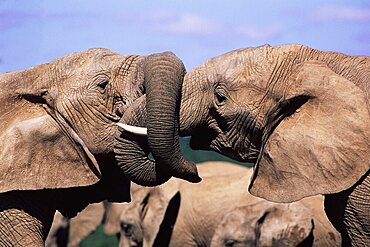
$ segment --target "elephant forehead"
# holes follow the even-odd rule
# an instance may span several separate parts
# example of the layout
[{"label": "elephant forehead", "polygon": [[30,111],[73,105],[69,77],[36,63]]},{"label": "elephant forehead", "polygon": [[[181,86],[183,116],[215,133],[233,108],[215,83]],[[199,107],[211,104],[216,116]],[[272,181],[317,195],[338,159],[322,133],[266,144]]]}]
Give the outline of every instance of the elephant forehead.
[{"label": "elephant forehead", "polygon": [[[58,72],[59,70],[58,76],[66,75],[74,73],[79,74],[87,74],[98,71],[106,71],[117,67],[117,68],[121,67],[125,62],[129,56],[124,56],[106,49],[100,48],[94,48],[86,51],[79,52],[73,53],[57,59],[50,63],[52,71]],[[135,57],[139,57],[136,55],[130,55]]]},{"label": "elephant forehead", "polygon": [[127,207],[122,207],[122,213],[121,211],[120,221],[127,224],[132,224],[132,225],[136,223],[140,216],[138,211],[137,208],[134,207],[129,204],[127,204]]}]

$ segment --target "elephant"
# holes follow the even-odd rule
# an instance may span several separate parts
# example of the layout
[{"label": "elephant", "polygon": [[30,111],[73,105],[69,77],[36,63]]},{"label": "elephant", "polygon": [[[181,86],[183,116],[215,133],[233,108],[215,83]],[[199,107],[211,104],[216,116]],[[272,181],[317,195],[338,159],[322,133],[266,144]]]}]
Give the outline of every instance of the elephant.
[{"label": "elephant", "polygon": [[[278,213],[271,213],[277,221],[269,224],[268,228],[284,219],[290,224],[295,226],[294,231],[290,231],[289,237],[282,235],[289,240],[310,238],[316,241],[321,241],[315,238],[329,235],[333,237],[328,244],[319,246],[340,246],[340,235],[333,227],[325,215],[322,195],[306,199],[306,204],[300,201],[290,205],[284,205],[267,201],[253,196],[246,191],[248,181],[253,173],[251,169],[240,167],[233,167],[224,163],[226,173],[212,173],[215,175],[203,176],[201,170],[202,165],[198,165],[198,170],[203,179],[199,184],[191,184],[178,179],[172,179],[159,187],[143,187],[132,194],[132,202],[122,206],[120,221],[121,232],[120,237],[120,246],[141,246],[145,247],[152,246],[211,246],[211,240],[224,216],[236,209],[246,207],[251,208],[249,218],[259,217],[269,210],[273,212],[272,208],[278,208]],[[206,167],[210,171],[217,170],[210,164]],[[312,224],[318,225],[316,229]]]},{"label": "elephant", "polygon": [[96,230],[99,225],[103,222],[103,218],[105,213],[105,207],[103,202],[90,204],[82,211],[75,217],[71,219],[66,218],[58,212],[54,215],[54,219],[48,236],[45,242],[45,247],[60,247],[64,246],[69,247],[78,247],[83,239]]},{"label": "elephant", "polygon": [[248,190],[254,195],[275,202],[291,202],[315,195],[325,195],[325,209],[330,220],[341,233],[343,245],[366,246],[370,241],[370,180],[369,175],[370,153],[370,56],[351,56],[335,52],[320,51],[303,45],[293,44],[276,46],[265,45],[257,47],[238,49],[210,59],[186,74],[182,88],[179,113],[180,117],[180,136],[191,136],[190,144],[193,149],[213,150],[239,161],[255,163],[254,174]]},{"label": "elephant", "polygon": [[323,198],[319,196],[315,196],[311,198],[305,198],[297,202],[289,203],[274,203],[267,201],[253,203],[239,207],[225,214],[216,229],[211,241],[210,247],[232,247],[265,246],[341,246],[341,240],[340,234],[335,230],[326,217],[323,206]]},{"label": "elephant", "polygon": [[[69,218],[73,217],[90,203],[104,201],[121,202],[130,200],[130,180],[140,184],[153,186],[165,182],[173,176],[195,182],[200,181],[195,164],[184,160],[178,145],[178,140],[179,122],[178,110],[185,68],[184,64],[172,52],[166,52],[147,55],[130,55],[124,56],[104,48],[97,48],[71,54],[22,71],[0,74],[0,141],[0,246],[43,246],[56,210]],[[143,143],[139,138],[133,138],[117,126],[122,118],[134,120],[140,117],[135,110],[140,103],[148,101],[144,106],[148,136]],[[142,150],[151,150],[154,159],[135,159],[134,152],[142,154]],[[123,154],[127,148],[129,155]],[[169,146],[173,152],[168,152]]]},{"label": "elephant", "polygon": [[[211,161],[207,162],[202,162],[197,164],[197,169],[200,176],[204,178],[205,177],[213,176],[223,174],[232,174],[241,172],[245,172],[245,168],[239,165],[227,162],[219,161]],[[125,203],[108,203],[107,206],[104,224],[104,233],[108,235],[114,235],[119,234],[120,230],[120,216],[125,208],[130,207]],[[146,189],[141,186],[131,182],[131,194],[135,194],[139,189]],[[170,183],[175,183],[174,181]]]}]

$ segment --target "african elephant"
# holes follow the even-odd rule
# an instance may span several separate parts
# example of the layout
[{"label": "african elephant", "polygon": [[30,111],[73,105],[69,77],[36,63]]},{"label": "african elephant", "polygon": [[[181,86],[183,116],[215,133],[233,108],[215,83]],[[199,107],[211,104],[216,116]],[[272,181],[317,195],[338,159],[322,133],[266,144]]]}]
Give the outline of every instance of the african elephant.
[{"label": "african elephant", "polygon": [[[132,202],[123,206],[120,221],[121,233],[120,246],[170,246],[174,247],[181,246],[210,246],[212,237],[217,227],[225,214],[239,207],[248,206],[254,210],[251,218],[260,216],[268,210],[280,204],[267,201],[253,196],[246,191],[248,181],[253,173],[251,169],[236,167],[237,170],[226,163],[227,171],[222,175],[202,176],[203,180],[197,184],[186,183],[180,180],[172,179],[159,187],[138,189],[132,196]],[[324,224],[328,228],[320,230],[332,233],[334,240],[330,243],[340,243],[340,235],[331,225],[326,216],[323,209],[323,199],[320,195],[315,197],[306,199],[309,203],[296,202],[292,207],[296,209],[294,214],[280,206],[281,216],[289,215],[285,220],[292,220],[290,224],[295,224],[295,213],[300,214],[307,220],[300,225],[298,230],[291,233],[288,239],[307,238],[313,228],[310,220],[314,220],[316,224]],[[209,170],[212,171],[213,167],[209,164]],[[319,236],[315,231],[314,239]],[[198,169],[201,176],[201,164]],[[317,218],[320,222],[316,222]]]},{"label": "african elephant", "polygon": [[[245,172],[245,168],[239,165],[233,164],[228,162],[218,161],[211,161],[207,162],[197,163],[197,169],[199,174],[202,178],[212,176],[224,174],[224,175],[228,174],[232,174],[241,172]],[[128,207],[127,203],[108,203],[107,206],[104,224],[104,230],[105,234],[110,235],[114,235],[120,233],[120,216],[123,210]],[[143,189],[143,187],[135,184],[131,182],[131,194],[135,194],[137,190]],[[170,182],[173,183],[178,183],[176,182]]]},{"label": "african elephant", "polygon": [[370,56],[350,56],[339,53],[319,51],[302,45],[285,45],[273,47],[265,45],[260,47],[240,49],[212,58],[186,75],[182,88],[180,114],[180,136],[192,135],[190,145],[195,149],[211,149],[235,159],[255,163],[254,173],[249,189],[252,194],[276,202],[293,202],[305,197],[321,194],[325,195],[326,212],[334,225],[342,233],[343,245],[366,246],[370,241],[370,180],[369,176],[370,154]]},{"label": "african elephant", "polygon": [[274,203],[267,201],[261,201],[239,207],[225,214],[216,229],[211,242],[211,247],[231,247],[264,246],[326,246],[332,247],[341,245],[341,238],[339,233],[335,230],[326,217],[323,206],[323,199],[320,195],[309,198],[305,198],[297,202],[289,203]]},{"label": "african elephant", "polygon": [[98,226],[102,223],[105,212],[105,207],[102,201],[101,203],[94,203],[89,205],[75,217],[71,219],[68,219],[58,212],[54,215],[54,219],[48,236],[45,242],[45,247],[78,247],[83,239],[96,230]]},{"label": "african elephant", "polygon": [[[0,140],[0,243],[4,246],[43,246],[56,210],[60,211],[65,217],[73,217],[90,203],[104,201],[130,201],[129,179],[141,184],[154,185],[162,183],[172,176],[187,179],[193,182],[199,181],[195,165],[184,160],[179,149],[177,136],[178,128],[178,121],[179,96],[185,71],[184,65],[173,53],[167,52],[146,56],[134,55],[124,56],[106,49],[92,49],[82,52],[78,52],[23,71],[0,74]],[[133,120],[137,117],[131,108],[136,109],[137,102],[148,101],[145,113],[149,136],[145,142],[138,143],[136,138],[132,142],[129,134],[118,131],[117,124],[123,116]],[[129,155],[149,148],[156,160],[139,159]],[[162,117],[160,121],[153,119],[153,115]],[[129,154],[124,156],[127,147]],[[172,152],[167,152],[170,145]]]}]

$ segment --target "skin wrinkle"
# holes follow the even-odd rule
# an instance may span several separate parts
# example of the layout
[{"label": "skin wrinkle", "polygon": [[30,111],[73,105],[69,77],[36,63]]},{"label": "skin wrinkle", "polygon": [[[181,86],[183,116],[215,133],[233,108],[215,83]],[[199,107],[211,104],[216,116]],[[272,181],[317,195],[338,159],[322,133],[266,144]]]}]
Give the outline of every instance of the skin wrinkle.
[{"label": "skin wrinkle", "polygon": [[[67,106],[62,107],[67,112],[68,117],[72,119],[76,125],[78,129],[83,129],[90,128],[90,125],[83,124],[81,123],[98,122],[102,122],[106,124],[111,123],[106,119],[110,116],[105,115],[104,112],[108,112],[108,108],[107,110],[105,106],[103,110],[95,109],[94,113],[91,107],[86,108],[89,104],[85,103],[78,95],[76,90],[71,93],[69,97],[62,102],[62,106],[64,105],[63,103],[67,103],[71,106],[76,105],[80,105],[79,109],[83,112],[75,111],[75,114],[81,115],[76,119]],[[91,129],[83,131],[89,136],[85,139],[95,140],[93,141],[97,146],[101,145],[107,141],[109,137],[105,135],[101,136],[94,134],[96,135],[90,136],[95,132]],[[102,125],[99,129],[106,129],[110,127]],[[98,108],[102,106],[104,101],[103,99],[100,104],[97,104]],[[84,98],[90,98],[85,95]],[[113,125],[110,125],[111,130]],[[102,133],[100,131],[96,133]],[[88,117],[89,119],[85,118]]]},{"label": "skin wrinkle", "polygon": [[[0,213],[0,233],[2,246],[14,246],[15,243],[18,246],[43,246],[43,236],[50,226],[52,221],[52,216],[48,218],[48,212],[53,210],[52,207],[43,210],[40,206],[43,202],[43,198],[49,193],[44,191],[34,194],[34,196],[28,190],[24,197],[20,197],[18,192],[9,192],[1,195],[2,199],[8,203],[3,204]],[[39,200],[37,202],[34,206],[29,202],[31,197],[35,197]],[[11,208],[14,204],[21,202],[23,204],[22,208]],[[12,242],[8,241],[12,240]]]},{"label": "skin wrinkle", "polygon": [[[195,116],[201,116],[202,114],[201,108],[192,103],[193,99],[197,98],[197,96],[204,92],[208,90],[207,87],[209,85],[201,87],[202,83],[195,83],[197,82],[187,85],[183,85],[183,89],[181,101],[180,114],[180,127],[181,131],[186,133],[192,130],[190,126],[197,126],[199,121]],[[195,74],[205,79],[205,75],[201,75],[200,71],[195,71]],[[200,104],[205,104],[206,99],[200,98]],[[184,127],[184,123],[189,123]],[[189,110],[183,110],[181,109],[191,109]]]},{"label": "skin wrinkle", "polygon": [[[76,111],[76,115],[71,113],[70,109],[67,104],[68,104],[72,107],[73,104],[67,99],[66,98],[63,102],[62,100],[61,106],[65,105],[64,106],[66,107],[61,108],[65,111],[68,118],[66,118],[63,113],[62,115],[61,112],[58,112],[58,114],[63,118],[61,119],[65,120],[69,118],[70,119],[73,121],[69,122],[68,120],[67,125],[69,126],[75,131],[74,125],[71,124],[71,122],[76,123],[77,123],[82,119],[80,118],[84,119],[84,117],[80,112]],[[91,132],[91,128],[89,131]],[[78,114],[79,116],[79,117],[77,116]],[[79,120],[76,120],[77,119]]]},{"label": "skin wrinkle", "polygon": [[[147,179],[143,180],[137,176],[137,183],[149,183],[147,185],[159,182],[170,177],[171,175],[178,176],[185,176],[185,174],[196,174],[195,170],[193,171],[191,163],[185,162],[178,151],[171,154],[167,152],[169,146],[179,148],[178,141],[168,139],[168,136],[178,136],[171,132],[176,131],[176,119],[166,120],[169,112],[175,112],[174,105],[177,100],[175,96],[180,89],[184,70],[182,63],[172,53],[163,53],[149,56],[144,61],[143,67],[146,83],[147,99],[146,106],[148,112],[155,112],[155,114],[148,115],[147,124],[154,127],[148,130],[148,143],[152,150],[153,155],[157,162],[147,162],[145,157],[142,164],[143,170],[148,170],[148,174],[147,178],[153,178],[152,181]],[[159,122],[163,125],[163,129],[158,129],[158,125],[153,126],[154,120],[161,119],[159,118],[163,117]],[[161,91],[163,99],[159,100],[149,95],[156,94]],[[170,165],[170,171],[165,174],[164,168]],[[165,175],[158,178],[156,170],[161,172]],[[164,109],[166,109],[165,113],[160,110],[159,106]],[[131,119],[124,118],[123,121],[131,121]],[[159,168],[154,170],[154,165]],[[164,135],[167,131],[169,135]],[[159,141],[162,145],[158,146]],[[179,162],[173,162],[177,159]],[[122,161],[122,164],[127,163]],[[139,143],[134,144],[134,146]]]},{"label": "skin wrinkle", "polygon": [[364,244],[364,247],[367,243],[365,241],[370,238],[370,234],[368,230],[370,226],[369,220],[370,210],[369,200],[370,200],[369,192],[370,184],[370,176],[368,171],[361,183],[356,186],[352,193],[350,193],[345,209],[344,214],[344,222],[346,226],[354,230],[348,232],[351,238],[356,240],[356,242]]}]

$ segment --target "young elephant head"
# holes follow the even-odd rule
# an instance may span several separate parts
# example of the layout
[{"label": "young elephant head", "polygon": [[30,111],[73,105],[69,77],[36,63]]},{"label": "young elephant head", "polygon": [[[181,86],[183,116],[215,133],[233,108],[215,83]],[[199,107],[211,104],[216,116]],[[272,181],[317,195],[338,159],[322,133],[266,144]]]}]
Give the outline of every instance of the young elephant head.
[{"label": "young elephant head", "polygon": [[211,247],[236,247],[269,246],[312,246],[313,240],[313,232],[314,226],[309,214],[304,211],[296,212],[290,209],[288,205],[278,205],[274,206],[267,202],[261,202],[256,204],[240,207],[226,214],[221,221],[216,229],[211,243]]},{"label": "young elephant head", "polygon": [[276,203],[260,200],[258,203],[252,202],[236,208],[225,214],[216,229],[212,238],[211,247],[216,247],[227,246],[231,247],[244,246],[341,246],[341,236],[335,229],[326,217],[323,206],[323,196],[315,196],[291,203]]},{"label": "young elephant head", "polygon": [[180,113],[181,127],[181,135],[192,135],[191,144],[194,149],[212,149],[237,160],[256,163],[254,177],[249,188],[252,194],[277,202],[289,202],[317,194],[335,193],[351,187],[368,171],[370,162],[370,130],[369,126],[370,94],[368,81],[370,68],[370,57],[352,57],[337,53],[323,52],[299,45],[288,45],[277,47],[266,46],[237,50],[211,59],[185,76],[183,87]]},{"label": "young elephant head", "polygon": [[172,232],[179,210],[181,198],[180,193],[178,190],[178,180],[170,180],[163,186],[152,188],[143,187],[135,192],[132,197],[133,199],[131,203],[122,205],[121,208],[122,209],[120,219],[120,246],[124,247],[147,246],[168,246],[171,240]]}]

